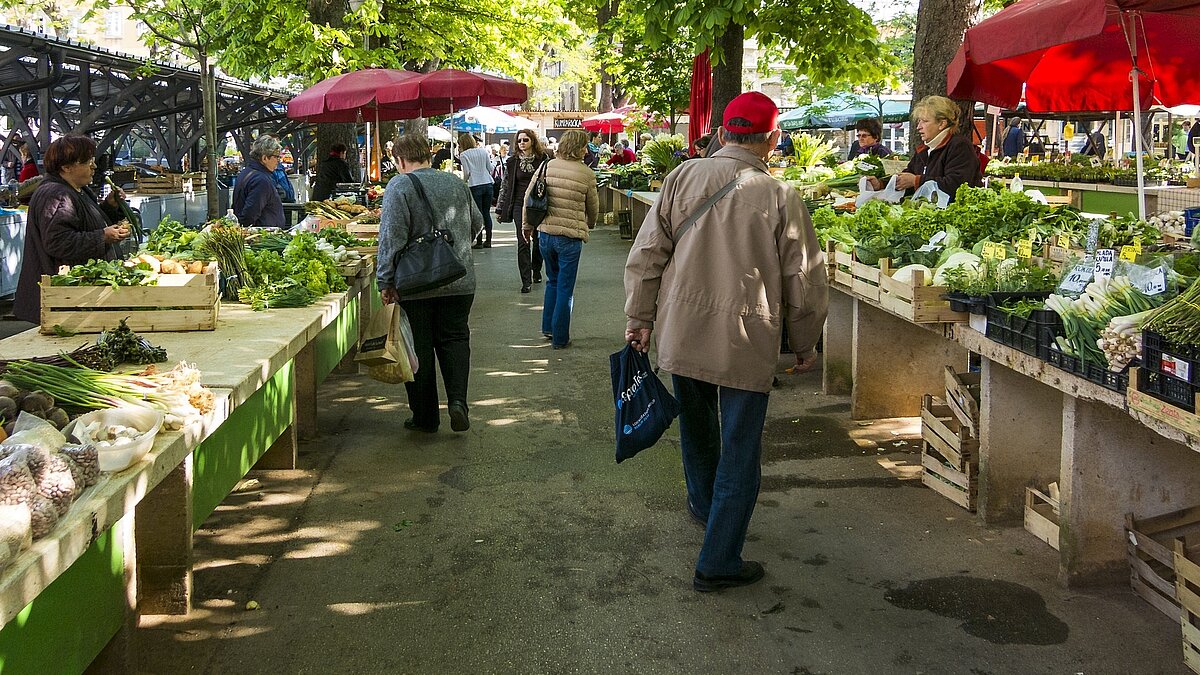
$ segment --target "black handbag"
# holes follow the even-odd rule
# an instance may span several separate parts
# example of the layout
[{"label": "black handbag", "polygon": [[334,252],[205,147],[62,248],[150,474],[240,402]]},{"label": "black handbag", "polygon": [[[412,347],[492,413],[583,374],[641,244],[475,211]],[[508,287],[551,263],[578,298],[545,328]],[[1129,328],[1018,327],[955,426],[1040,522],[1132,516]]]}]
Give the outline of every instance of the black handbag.
[{"label": "black handbag", "polygon": [[[442,287],[464,277],[467,270],[453,250],[454,236],[447,228],[435,228],[431,218],[426,218],[427,222],[422,234],[412,238],[415,218],[410,204],[409,213],[410,242],[393,257],[394,277],[397,291],[402,297]],[[413,173],[408,175],[428,214],[434,212],[421,183]],[[444,213],[440,219],[444,221]]]},{"label": "black handbag", "polygon": [[549,212],[548,195],[548,188],[546,180],[546,173],[549,160],[544,160],[534,181],[532,189],[525,202],[525,220],[522,225],[535,228],[541,224]]}]

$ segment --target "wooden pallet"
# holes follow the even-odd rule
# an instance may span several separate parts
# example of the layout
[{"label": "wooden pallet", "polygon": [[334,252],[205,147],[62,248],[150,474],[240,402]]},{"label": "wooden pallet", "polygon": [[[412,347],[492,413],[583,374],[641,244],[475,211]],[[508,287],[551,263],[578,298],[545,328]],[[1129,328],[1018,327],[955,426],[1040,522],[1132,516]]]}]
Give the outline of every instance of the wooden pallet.
[{"label": "wooden pallet", "polygon": [[1175,592],[1180,606],[1178,617],[1181,623],[1183,658],[1185,664],[1193,673],[1200,673],[1200,566],[1195,563],[1182,541],[1174,541],[1173,564],[1176,571],[1175,584]]},{"label": "wooden pallet", "polygon": [[915,323],[966,323],[969,319],[969,313],[952,311],[947,300],[943,297],[949,290],[945,287],[924,285],[923,275],[917,273],[909,284],[892,279],[894,270],[887,259],[881,259],[878,268],[858,262],[852,254],[837,250],[835,241],[827,242],[827,271],[830,284],[849,291],[855,296],[869,301],[898,316]]},{"label": "wooden pallet", "polygon": [[922,403],[922,483],[968,511],[974,512],[977,506],[978,442],[956,419],[944,400],[925,394]]},{"label": "wooden pallet", "polygon": [[[1024,515],[1024,526],[1026,530],[1056,550],[1060,549],[1059,535],[1060,531],[1060,501],[1053,497],[1039,490],[1027,487],[1026,492]],[[1055,492],[1052,484],[1050,492]]]},{"label": "wooden pallet", "polygon": [[41,283],[40,333],[53,334],[56,325],[66,330],[79,333],[95,333],[118,327],[121,320],[126,318],[128,327],[137,332],[161,332],[215,330],[220,304],[219,277],[217,263],[211,261],[203,274],[160,274],[157,286],[118,287],[100,286],[51,286],[49,276],[42,276]]},{"label": "wooden pallet", "polygon": [[1193,436],[1200,437],[1200,415],[1194,414],[1138,390],[1138,380],[1141,376],[1141,370],[1133,367],[1130,371],[1129,385],[1127,391],[1127,404],[1130,409],[1138,411],[1165,423]]},{"label": "wooden pallet", "polygon": [[1176,570],[1173,551],[1175,541],[1179,541],[1192,555],[1200,551],[1200,505],[1146,519],[1137,519],[1131,514],[1126,514],[1127,556],[1130,565],[1131,585],[1134,592],[1156,608],[1173,619],[1180,618],[1180,608],[1176,593]]}]

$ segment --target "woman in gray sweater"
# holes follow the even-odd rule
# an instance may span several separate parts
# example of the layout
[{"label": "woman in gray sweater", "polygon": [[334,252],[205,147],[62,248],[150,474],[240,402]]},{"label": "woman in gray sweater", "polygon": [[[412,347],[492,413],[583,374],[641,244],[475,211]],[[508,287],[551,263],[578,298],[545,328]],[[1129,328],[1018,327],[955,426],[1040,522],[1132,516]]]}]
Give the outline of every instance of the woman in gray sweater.
[{"label": "woman in gray sweater", "polygon": [[[413,416],[404,423],[404,428],[429,433],[436,432],[440,423],[436,371],[433,365],[435,354],[443,377],[451,428],[460,432],[469,429],[467,393],[470,364],[470,332],[468,321],[475,290],[475,277],[470,247],[473,239],[483,229],[483,218],[466,184],[454,174],[432,169],[429,142],[423,135],[403,135],[393,144],[393,153],[400,173],[388,183],[384,196],[377,259],[377,281],[383,304],[400,303],[410,321],[419,367],[414,381],[405,384]],[[431,227],[450,230],[455,253],[467,270],[465,276],[445,286],[403,298],[396,291],[395,260],[408,244]],[[418,180],[429,202],[422,199],[413,181]]]}]

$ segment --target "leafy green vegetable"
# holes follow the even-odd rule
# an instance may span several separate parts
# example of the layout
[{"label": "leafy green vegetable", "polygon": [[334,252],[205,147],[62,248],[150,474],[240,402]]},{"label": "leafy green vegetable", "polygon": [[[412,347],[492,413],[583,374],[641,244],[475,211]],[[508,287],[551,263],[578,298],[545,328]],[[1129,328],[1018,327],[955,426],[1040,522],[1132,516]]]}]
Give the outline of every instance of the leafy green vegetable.
[{"label": "leafy green vegetable", "polygon": [[156,275],[148,263],[142,262],[133,265],[120,261],[93,260],[83,264],[72,267],[64,274],[52,275],[51,286],[110,286],[115,289],[122,286],[138,286],[157,285]]}]

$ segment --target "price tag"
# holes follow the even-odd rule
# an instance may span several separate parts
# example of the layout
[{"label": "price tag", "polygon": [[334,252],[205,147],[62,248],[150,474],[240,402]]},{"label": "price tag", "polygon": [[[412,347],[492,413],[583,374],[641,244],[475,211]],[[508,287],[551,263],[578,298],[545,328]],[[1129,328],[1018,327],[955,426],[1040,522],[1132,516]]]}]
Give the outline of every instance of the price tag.
[{"label": "price tag", "polygon": [[1098,244],[1099,229],[1103,221],[1099,219],[1095,219],[1090,222],[1085,246],[1086,250],[1089,254],[1094,252]]},{"label": "price tag", "polygon": [[1060,285],[1061,290],[1077,293],[1082,293],[1093,278],[1095,269],[1087,264],[1079,264],[1074,267],[1063,280]]},{"label": "price tag", "polygon": [[1090,165],[1093,167],[1099,167],[1102,163],[1100,159],[1096,157],[1093,156],[1090,161]]},{"label": "price tag", "polygon": [[1023,239],[1016,242],[1017,257],[1027,259],[1032,257],[1033,243],[1031,240]]},{"label": "price tag", "polygon": [[1135,262],[1140,252],[1140,247],[1128,246],[1121,246],[1119,260],[1130,262]]},{"label": "price tag", "polygon": [[1116,251],[1113,249],[1098,249],[1095,254],[1094,273],[1097,278],[1104,278],[1111,277],[1115,266],[1116,256]]},{"label": "price tag", "polygon": [[1070,235],[1066,234],[1059,234],[1056,239],[1056,245],[1061,248],[1066,249],[1070,249],[1071,245],[1071,239]]},{"label": "price tag", "polygon": [[1143,285],[1143,292],[1148,296],[1153,296],[1165,292],[1167,288],[1165,272],[1162,267],[1157,267]]},{"label": "price tag", "polygon": [[983,244],[982,257],[986,259],[996,259],[1001,260],[1006,258],[1007,254],[1005,245],[997,243],[988,242]]}]

